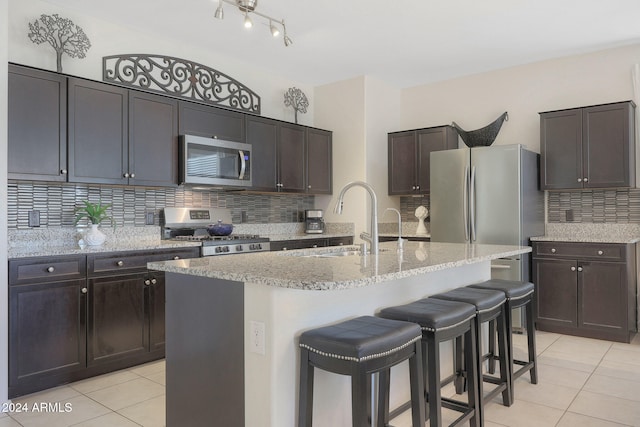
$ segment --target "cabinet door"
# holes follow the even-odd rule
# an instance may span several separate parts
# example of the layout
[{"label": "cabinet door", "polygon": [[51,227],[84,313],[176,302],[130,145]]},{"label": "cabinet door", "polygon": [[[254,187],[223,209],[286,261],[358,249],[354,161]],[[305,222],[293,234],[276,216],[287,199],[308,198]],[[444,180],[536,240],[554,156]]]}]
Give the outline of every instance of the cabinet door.
[{"label": "cabinet door", "polygon": [[307,192],[314,194],[332,194],[332,132],[316,129],[307,129],[307,161],[306,165],[307,173]]},{"label": "cabinet door", "polygon": [[278,143],[279,187],[279,191],[290,192],[305,192],[306,188],[304,183],[305,177],[305,127],[292,124],[280,124],[280,137]]},{"label": "cabinet door", "polygon": [[212,107],[179,101],[179,135],[189,134],[238,142],[245,142],[245,134],[244,115],[239,113]]},{"label": "cabinet door", "polygon": [[277,182],[276,155],[278,136],[278,122],[269,119],[247,116],[246,121],[246,131],[247,143],[252,144],[251,175],[252,173],[252,189],[268,191],[277,191]]},{"label": "cabinet door", "polygon": [[74,78],[68,78],[68,114],[69,182],[79,182],[113,184],[127,184],[128,162],[128,116],[127,89]]},{"label": "cabinet door", "polygon": [[148,322],[145,312],[145,283],[146,273],[88,279],[89,297],[88,322],[87,365],[92,366],[142,354],[148,352],[149,336]]},{"label": "cabinet door", "polygon": [[629,329],[627,322],[627,291],[628,287],[625,264],[598,262],[592,262],[578,261],[579,293],[579,326],[583,328],[596,329],[616,334],[627,334]]},{"label": "cabinet door", "polygon": [[549,324],[560,325],[564,327],[578,327],[578,316],[577,307],[578,303],[577,266],[576,260],[550,260],[533,258],[533,274],[536,287],[537,316],[535,321]]},{"label": "cabinet door", "polygon": [[583,108],[583,142],[584,188],[625,187],[635,185],[634,150],[633,143],[635,139],[634,132],[633,106],[628,102]]},{"label": "cabinet door", "polygon": [[414,194],[416,185],[416,132],[412,131],[388,134],[388,195],[395,195]]},{"label": "cabinet door", "polygon": [[9,291],[9,391],[10,397],[41,389],[45,386],[53,386],[60,382],[60,377],[83,369],[86,365],[86,295],[83,291],[85,279],[37,284],[10,286]]},{"label": "cabinet door", "polygon": [[417,131],[417,158],[418,162],[417,169],[417,192],[427,195],[430,191],[430,156],[432,152],[449,149],[457,148],[457,133],[449,126],[430,128]]},{"label": "cabinet door", "polygon": [[59,74],[33,70],[9,64],[8,86],[8,179],[15,179],[58,181],[67,181],[67,138],[66,133],[67,117],[66,106],[67,100],[66,77]]},{"label": "cabinet door", "polygon": [[150,272],[145,282],[150,281],[147,286],[148,296],[149,326],[149,351],[154,352],[159,352],[164,354],[165,348],[165,275],[163,272],[154,271]]},{"label": "cabinet door", "polygon": [[545,190],[560,189],[583,188],[582,179],[584,175],[582,167],[583,162],[582,145],[582,109],[578,108],[541,114],[540,120],[541,144],[541,187]]},{"label": "cabinet door", "polygon": [[129,91],[129,143],[128,170],[130,174],[129,184],[152,186],[177,186],[178,180],[178,114],[177,101],[169,98],[135,91]]}]

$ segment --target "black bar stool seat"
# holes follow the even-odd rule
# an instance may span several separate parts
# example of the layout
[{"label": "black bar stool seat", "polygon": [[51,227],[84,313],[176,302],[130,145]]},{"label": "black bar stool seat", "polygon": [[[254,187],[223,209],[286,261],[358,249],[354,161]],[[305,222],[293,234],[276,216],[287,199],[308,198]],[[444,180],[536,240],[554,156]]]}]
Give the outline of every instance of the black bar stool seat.
[{"label": "black bar stool seat", "polygon": [[[422,357],[420,342],[422,335],[420,327],[414,323],[397,321],[370,316],[362,316],[335,324],[306,331],[301,334],[299,339],[300,353],[300,378],[298,423],[299,427],[312,425],[314,367],[319,368],[329,372],[351,376],[352,388],[352,422],[354,427],[371,426],[371,374],[385,370],[405,360],[409,360],[411,384],[412,418],[414,427],[423,427],[425,422],[423,392],[424,387],[421,361]],[[378,394],[387,395],[388,390],[380,390]],[[378,420],[378,426],[383,427],[382,420]]]},{"label": "black bar stool seat", "polygon": [[[482,412],[484,399],[490,400],[501,392],[504,406],[511,406],[512,403],[510,385],[509,357],[506,322],[506,297],[504,293],[499,291],[466,287],[461,287],[450,291],[433,295],[429,298],[463,302],[475,306],[477,313],[476,321],[477,347],[479,376],[483,380],[479,382],[479,407]],[[482,353],[481,336],[481,324],[489,321],[498,321],[498,347],[500,366],[500,378],[482,374],[482,362],[487,359],[493,359],[495,355],[495,348],[490,346],[489,351],[486,355]],[[457,339],[456,352],[456,364],[459,369],[462,365],[461,359],[462,353],[460,346],[461,342]],[[488,382],[497,386],[485,395],[483,389],[483,382]],[[456,392],[461,393],[464,388],[464,381],[461,377],[456,383]]]},{"label": "black bar stool seat", "polygon": [[[535,340],[535,331],[533,315],[533,297],[535,290],[534,284],[530,282],[505,280],[499,279],[492,279],[484,282],[471,285],[469,287],[480,289],[497,290],[503,292],[507,299],[507,333],[510,364],[510,376],[512,399],[514,395],[514,381],[528,371],[530,374],[531,383],[536,385],[538,381],[537,372],[537,360]],[[528,349],[528,360],[515,360],[513,355],[512,322],[512,309],[521,308],[525,311],[526,318],[525,318]],[[490,339],[490,346],[492,341],[495,342],[495,334],[491,334]],[[519,370],[514,370],[514,364],[519,366]],[[490,373],[493,368],[490,364]]]},{"label": "black bar stool seat", "polygon": [[[404,305],[384,308],[377,315],[384,318],[418,323],[422,329],[422,337],[423,369],[425,377],[425,393],[428,403],[427,411],[431,427],[441,426],[442,422],[441,407],[455,410],[463,413],[452,425],[460,425],[468,421],[475,426],[481,425],[480,412],[478,406],[479,397],[478,393],[477,354],[476,332],[475,325],[476,309],[473,305],[457,302],[427,298]],[[469,378],[468,403],[441,397],[440,361],[439,343],[454,339],[460,336],[464,336],[468,377]],[[380,408],[385,412],[378,417],[384,419],[387,424],[389,420],[389,407],[388,396],[384,396],[385,406]],[[389,382],[389,371],[380,372],[380,383]]]}]

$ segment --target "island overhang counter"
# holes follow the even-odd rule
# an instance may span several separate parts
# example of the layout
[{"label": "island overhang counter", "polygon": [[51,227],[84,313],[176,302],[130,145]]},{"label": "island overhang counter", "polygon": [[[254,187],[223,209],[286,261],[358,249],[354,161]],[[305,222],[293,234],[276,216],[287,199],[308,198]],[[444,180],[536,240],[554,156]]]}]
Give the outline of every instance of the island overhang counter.
[{"label": "island overhang counter", "polygon": [[[274,427],[294,427],[296,422],[298,383],[298,336],[305,330],[362,315],[373,315],[381,308],[410,302],[440,292],[488,279],[491,275],[490,260],[528,253],[532,248],[525,246],[488,245],[423,242],[406,242],[399,251],[396,242],[381,243],[379,255],[360,255],[355,247],[327,248],[213,257],[149,263],[148,269],[166,271],[166,425]],[[314,390],[314,425],[323,426],[351,425],[350,378],[316,370]],[[408,392],[406,368],[402,365],[392,370],[391,406],[407,401]]]}]

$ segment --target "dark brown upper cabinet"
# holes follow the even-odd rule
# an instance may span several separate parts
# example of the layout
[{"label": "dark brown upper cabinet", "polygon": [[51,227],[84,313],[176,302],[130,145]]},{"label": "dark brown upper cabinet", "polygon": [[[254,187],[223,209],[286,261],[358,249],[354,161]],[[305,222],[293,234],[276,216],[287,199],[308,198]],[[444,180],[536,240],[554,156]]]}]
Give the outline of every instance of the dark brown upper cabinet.
[{"label": "dark brown upper cabinet", "polygon": [[189,102],[179,101],[179,132],[181,136],[187,134],[238,142],[246,142],[245,133],[244,114]]},{"label": "dark brown upper cabinet", "polygon": [[311,194],[332,194],[332,133],[328,131],[297,125],[266,118],[247,116],[246,121],[247,142],[252,144],[252,190],[257,191],[306,193]]},{"label": "dark brown upper cabinet", "polygon": [[170,98],[139,92],[129,91],[129,137],[128,156],[129,184],[152,186],[177,186],[178,180],[178,102]]},{"label": "dark brown upper cabinet", "polygon": [[67,181],[67,98],[66,77],[58,74],[36,70],[10,64],[8,76],[8,179],[17,179],[56,181]]},{"label": "dark brown upper cabinet", "polygon": [[318,129],[307,128],[306,173],[307,193],[316,194],[332,194],[332,132]]},{"label": "dark brown upper cabinet", "polygon": [[128,184],[130,174],[128,160],[128,89],[75,78],[68,78],[68,121],[69,181],[108,184]]},{"label": "dark brown upper cabinet", "polygon": [[458,136],[454,128],[450,126],[439,126],[428,128],[390,133],[388,135],[388,195],[403,195],[426,194],[430,193],[430,154],[435,151],[458,148]]},{"label": "dark brown upper cabinet", "polygon": [[264,118],[251,116],[247,116],[246,121],[246,133],[247,143],[252,144],[252,161],[251,165],[252,183],[252,190],[273,192],[271,191],[277,191],[277,144],[279,133],[279,123],[275,120]]},{"label": "dark brown upper cabinet", "polygon": [[601,188],[622,188],[635,186],[635,104],[631,101],[540,113],[541,151],[541,188],[546,190]]}]

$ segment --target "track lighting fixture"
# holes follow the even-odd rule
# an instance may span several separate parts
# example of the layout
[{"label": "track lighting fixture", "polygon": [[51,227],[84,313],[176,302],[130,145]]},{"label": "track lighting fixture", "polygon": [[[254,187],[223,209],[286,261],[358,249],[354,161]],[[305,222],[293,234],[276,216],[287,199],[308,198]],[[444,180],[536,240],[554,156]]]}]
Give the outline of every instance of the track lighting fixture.
[{"label": "track lighting fixture", "polygon": [[219,0],[219,2],[214,15],[216,19],[224,19],[223,2],[237,7],[244,15],[244,26],[247,28],[251,28],[253,24],[250,14],[253,14],[261,17],[269,21],[269,25],[270,31],[273,37],[276,37],[280,35],[281,31],[277,24],[282,27],[283,41],[285,46],[289,46],[293,43],[291,39],[287,34],[286,28],[284,20],[279,20],[258,12],[255,10],[258,0]]}]

